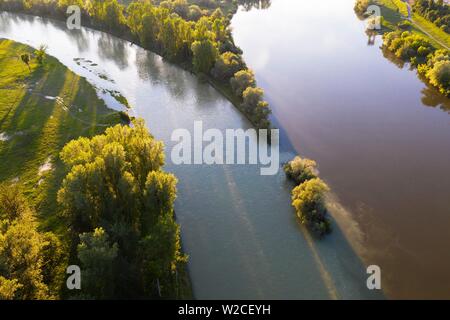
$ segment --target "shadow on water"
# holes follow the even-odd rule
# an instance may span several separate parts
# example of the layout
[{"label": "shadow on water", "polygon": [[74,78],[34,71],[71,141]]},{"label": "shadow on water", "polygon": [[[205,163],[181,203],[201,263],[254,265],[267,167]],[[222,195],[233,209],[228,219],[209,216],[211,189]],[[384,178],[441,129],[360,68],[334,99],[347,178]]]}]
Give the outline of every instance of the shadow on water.
[{"label": "shadow on water", "polygon": [[89,29],[76,29],[70,30],[62,23],[54,22],[56,23],[52,23],[52,27],[53,27],[65,33],[66,34],[76,43],[78,51],[81,53],[85,52],[89,50],[89,46],[90,44],[87,35],[90,31]]},{"label": "shadow on water", "polygon": [[102,59],[109,60],[115,63],[120,70],[124,70],[128,65],[128,54],[125,42],[115,37],[105,33],[101,33],[98,42],[98,54]]}]

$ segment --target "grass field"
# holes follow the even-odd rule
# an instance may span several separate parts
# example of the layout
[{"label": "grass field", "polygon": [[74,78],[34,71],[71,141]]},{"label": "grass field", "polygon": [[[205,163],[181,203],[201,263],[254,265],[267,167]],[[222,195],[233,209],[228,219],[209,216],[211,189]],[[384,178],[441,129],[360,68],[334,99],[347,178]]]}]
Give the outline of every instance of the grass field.
[{"label": "grass field", "polygon": [[74,74],[52,57],[47,57],[42,65],[38,65],[33,58],[29,68],[20,58],[20,54],[33,52],[32,48],[12,41],[0,39],[0,182],[15,181],[23,185],[25,193],[36,209],[41,227],[45,230],[51,230],[61,235],[65,233],[65,227],[57,216],[56,194],[65,173],[58,153],[67,142],[80,136],[89,136],[102,132],[108,126],[120,123],[120,118],[118,113],[106,107],[103,101],[98,98],[95,89],[84,79]]}]

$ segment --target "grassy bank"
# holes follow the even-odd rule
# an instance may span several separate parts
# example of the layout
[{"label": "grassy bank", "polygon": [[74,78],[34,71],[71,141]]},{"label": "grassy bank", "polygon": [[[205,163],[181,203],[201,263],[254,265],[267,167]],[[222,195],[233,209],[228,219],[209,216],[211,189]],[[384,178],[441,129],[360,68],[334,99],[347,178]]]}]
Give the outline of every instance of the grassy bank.
[{"label": "grassy bank", "polygon": [[25,193],[39,213],[40,223],[44,229],[50,229],[60,234],[65,233],[65,225],[56,217],[56,193],[65,174],[63,167],[58,155],[64,145],[71,140],[83,136],[91,136],[102,132],[107,127],[121,122],[119,114],[106,107],[103,101],[98,98],[95,89],[84,79],[70,71],[53,57],[47,57],[42,65],[37,64],[35,60],[31,60],[29,67],[19,58],[22,53],[33,54],[33,48],[8,40],[0,40],[0,133],[2,137],[0,144],[0,181],[17,181],[25,187]]}]

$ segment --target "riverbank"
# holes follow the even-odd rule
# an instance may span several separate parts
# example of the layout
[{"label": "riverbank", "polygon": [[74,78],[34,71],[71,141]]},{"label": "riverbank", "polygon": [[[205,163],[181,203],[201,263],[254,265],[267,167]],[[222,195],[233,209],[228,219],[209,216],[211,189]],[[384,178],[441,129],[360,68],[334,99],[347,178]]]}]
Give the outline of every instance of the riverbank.
[{"label": "riverbank", "polygon": [[33,55],[34,49],[13,41],[0,39],[0,68],[1,72],[0,87],[0,131],[4,137],[0,143],[0,181],[18,181],[25,186],[27,195],[34,206],[40,209],[42,227],[56,229],[63,233],[65,226],[55,217],[56,207],[56,192],[64,175],[64,170],[59,158],[59,153],[64,145],[71,140],[80,136],[90,136],[103,132],[105,128],[122,122],[119,113],[107,108],[104,102],[98,98],[96,90],[83,78],[70,71],[53,57],[47,56],[43,65],[38,65],[33,58],[28,66],[20,60],[20,55],[25,53]]},{"label": "riverbank", "polygon": [[[208,14],[189,22],[174,8],[169,9],[165,6],[153,5],[147,3],[131,2],[125,6],[113,0],[109,3],[114,6],[116,14],[110,22],[108,16],[102,18],[98,12],[101,8],[95,7],[102,4],[93,3],[94,9],[87,9],[80,4],[82,26],[105,32],[154,52],[201,78],[207,78],[236,108],[242,112],[253,125],[258,128],[270,128],[270,109],[267,102],[263,101],[263,90],[256,99],[249,99],[246,103],[243,91],[249,87],[257,87],[254,78],[247,82],[238,79],[239,86],[243,86],[242,90],[234,90],[230,79],[239,71],[248,71],[242,58],[240,49],[235,46],[228,26],[234,14],[238,9],[237,2],[226,2],[215,5]],[[67,18],[65,5],[56,1],[51,3],[33,3],[27,6],[20,1],[0,2],[0,10],[27,14],[54,19],[65,22]],[[224,63],[221,72],[228,73],[224,78],[213,76],[213,72],[219,59],[226,59],[225,54],[234,55],[233,63],[240,59],[237,65]],[[156,35],[144,35],[154,29],[164,29],[159,36],[163,39],[157,39]],[[213,64],[199,68],[198,61],[209,61]],[[149,13],[154,16],[150,23],[144,21]],[[194,52],[194,43],[198,48],[198,54]],[[161,25],[145,25],[148,23]],[[159,10],[155,14],[152,10]]]},{"label": "riverbank", "polygon": [[450,53],[448,49],[450,46],[450,36],[431,22],[425,19],[412,10],[411,4],[398,0],[357,0],[354,10],[360,19],[364,19],[367,15],[366,11],[369,6],[374,5],[379,6],[380,10],[380,21],[381,27],[379,30],[371,29],[366,30],[370,38],[377,33],[383,35],[383,44],[382,49],[389,53],[384,56],[396,61],[399,66],[409,62],[412,68],[417,68],[417,72],[420,79],[433,86],[443,95],[447,97],[450,96],[450,86],[447,79],[450,69]]},{"label": "riverbank", "polygon": [[[68,142],[81,137],[90,137],[103,133],[106,128],[119,124],[127,125],[120,112],[108,108],[103,100],[98,97],[98,92],[85,78],[70,71],[54,57],[46,55],[41,65],[35,58],[35,50],[29,46],[10,40],[0,39],[0,178],[0,182],[20,185],[31,206],[36,209],[39,229],[44,232],[53,232],[69,249],[63,254],[72,255],[76,247],[68,231],[70,228],[66,219],[59,215],[60,209],[57,203],[57,193],[66,174],[66,168],[60,158],[60,152]],[[178,269],[177,283],[173,295],[179,299],[192,299],[192,291],[187,266]],[[29,56],[28,65],[21,56]],[[64,295],[60,292],[52,292],[53,296]]]},{"label": "riverbank", "polygon": [[[433,45],[438,49],[442,48],[449,50],[450,46],[450,35],[436,26],[436,25],[426,19],[415,12],[412,12],[411,18],[412,26],[410,31],[415,34],[428,38]],[[397,25],[408,17],[408,13],[407,4],[400,0],[372,0],[372,3],[381,6],[383,19],[383,25],[392,31],[396,29]]]}]

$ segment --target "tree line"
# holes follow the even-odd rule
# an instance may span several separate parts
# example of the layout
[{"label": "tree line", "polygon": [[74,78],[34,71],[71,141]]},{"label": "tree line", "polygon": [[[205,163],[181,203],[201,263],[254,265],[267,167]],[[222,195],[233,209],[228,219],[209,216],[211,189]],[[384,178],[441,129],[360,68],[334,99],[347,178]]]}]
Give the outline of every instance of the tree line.
[{"label": "tree line", "polygon": [[116,0],[57,0],[52,1],[36,0],[2,0],[0,4],[0,8],[12,11],[21,11],[43,16],[65,19],[67,7],[71,5],[77,5],[81,8],[83,24],[108,32],[137,43],[143,47],[158,53],[170,60],[176,62],[198,74],[204,75],[224,87],[233,95],[232,100],[257,128],[270,128],[269,116],[271,112],[268,103],[263,100],[263,89],[257,88],[253,72],[248,68],[242,58],[242,51],[234,43],[229,26],[232,15],[237,9],[238,4],[235,0],[226,2],[233,7],[226,15],[222,12],[219,2],[214,0],[193,0],[152,1],[148,0],[134,1],[125,6]]}]

